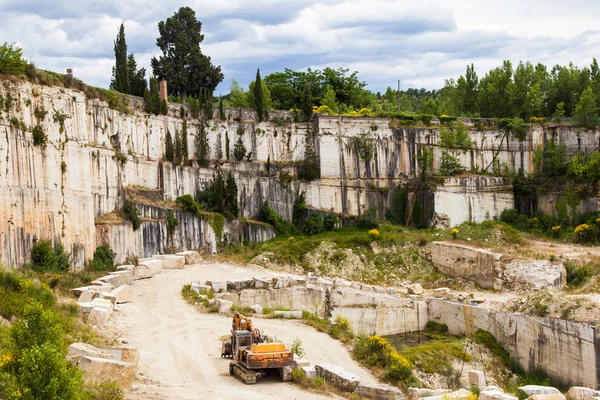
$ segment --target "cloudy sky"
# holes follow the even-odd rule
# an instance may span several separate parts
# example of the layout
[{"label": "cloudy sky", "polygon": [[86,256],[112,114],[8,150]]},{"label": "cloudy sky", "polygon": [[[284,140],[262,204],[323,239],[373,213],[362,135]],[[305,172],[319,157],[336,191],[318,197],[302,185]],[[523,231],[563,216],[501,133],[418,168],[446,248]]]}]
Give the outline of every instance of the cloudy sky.
[{"label": "cloudy sky", "polygon": [[113,42],[121,22],[125,24],[129,52],[134,52],[138,63],[149,68],[149,59],[159,53],[156,45],[157,23],[172,15],[180,6],[191,6],[203,24],[202,33],[206,35],[201,49],[224,70],[225,80],[217,89],[217,93],[228,93],[232,77],[246,86],[254,77],[259,66],[263,75],[288,68],[296,69],[332,67],[344,67],[359,71],[371,91],[383,91],[401,78],[404,87],[441,88],[448,77],[456,77],[463,73],[467,63],[473,62],[480,76],[506,59],[513,61],[526,60],[552,65],[572,62],[581,67],[600,55],[600,30],[597,19],[600,14],[600,3],[596,0],[448,0],[444,1],[372,0],[190,0],[184,3],[141,0],[0,0],[0,42],[15,42],[23,48],[25,57],[41,68],[64,72],[67,67],[74,68],[75,75],[90,84],[107,88],[114,62]]}]

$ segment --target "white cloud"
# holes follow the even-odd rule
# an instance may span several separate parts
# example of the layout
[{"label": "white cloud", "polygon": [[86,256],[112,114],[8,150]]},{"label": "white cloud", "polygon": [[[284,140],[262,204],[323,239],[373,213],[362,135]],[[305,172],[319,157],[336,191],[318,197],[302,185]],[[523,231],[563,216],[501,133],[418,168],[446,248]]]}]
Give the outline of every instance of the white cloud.
[{"label": "white cloud", "polygon": [[[600,44],[600,34],[596,27],[595,16],[599,15],[600,5],[592,0],[579,0],[569,3],[553,0],[507,0],[500,2],[474,0],[432,1],[374,0],[367,2],[360,0],[259,0],[252,2],[241,0],[194,0],[189,3],[203,23],[203,51],[222,67],[227,79],[216,92],[227,93],[232,77],[245,84],[252,80],[258,66],[264,75],[287,67],[295,69],[333,67],[344,67],[360,71],[360,77],[369,83],[370,90],[381,91],[401,78],[406,85],[439,89],[447,78],[454,78],[463,73],[466,65],[473,62],[480,76],[506,59],[513,61],[526,60],[552,65],[573,62],[577,65],[589,64]],[[159,53],[155,43],[158,34],[157,23],[173,14],[178,5],[137,0],[122,1],[108,0],[101,2],[88,0],[53,2],[38,0],[4,0],[0,6],[0,37],[2,41],[17,42],[23,47],[25,56],[43,68],[62,71],[71,66],[77,76],[94,85],[108,87],[113,62],[113,42],[120,22],[125,23],[129,51],[134,52],[139,65],[150,70],[150,58]]]}]

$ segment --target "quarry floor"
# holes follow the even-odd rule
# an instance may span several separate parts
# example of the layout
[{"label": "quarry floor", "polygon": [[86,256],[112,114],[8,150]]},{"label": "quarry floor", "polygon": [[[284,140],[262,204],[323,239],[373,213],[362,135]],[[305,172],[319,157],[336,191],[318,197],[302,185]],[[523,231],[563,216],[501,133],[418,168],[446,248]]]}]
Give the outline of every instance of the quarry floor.
[{"label": "quarry floor", "polygon": [[[201,314],[195,308],[184,301],[180,293],[183,285],[202,280],[224,280],[257,276],[273,276],[272,272],[256,267],[245,268],[219,263],[190,266],[183,270],[164,270],[153,278],[137,281],[132,286],[133,294],[131,303],[119,305],[105,328],[119,342],[138,348],[140,352],[140,363],[137,380],[125,398],[138,400],[179,399],[330,399],[335,396],[309,393],[289,383],[282,383],[274,378],[261,378],[256,385],[245,385],[228,374],[229,359],[221,359],[221,341],[231,330],[231,317],[214,314]],[[370,373],[351,358],[349,350],[338,341],[298,321],[253,318],[255,325],[263,332],[276,337],[289,347],[295,338],[301,338],[306,354],[305,358],[313,365],[321,362],[339,365],[356,374],[366,383],[378,382]]]}]

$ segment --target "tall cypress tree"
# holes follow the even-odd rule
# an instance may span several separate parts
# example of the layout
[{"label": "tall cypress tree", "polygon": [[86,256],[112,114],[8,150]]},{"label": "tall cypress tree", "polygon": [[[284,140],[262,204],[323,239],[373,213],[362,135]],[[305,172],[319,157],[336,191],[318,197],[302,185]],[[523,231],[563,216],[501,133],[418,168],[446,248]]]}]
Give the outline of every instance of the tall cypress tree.
[{"label": "tall cypress tree", "polygon": [[225,116],[223,101],[221,96],[220,95],[219,104],[219,118],[224,121],[226,119]]},{"label": "tall cypress tree", "polygon": [[226,131],[225,140],[225,152],[226,160],[229,160],[230,158],[230,139],[228,133],[228,131]]},{"label": "tall cypress tree", "polygon": [[227,177],[225,184],[225,193],[224,206],[225,210],[230,212],[233,216],[237,218],[239,214],[238,199],[238,190],[236,182],[234,177],[231,171],[229,171]]},{"label": "tall cypress tree", "polygon": [[262,87],[262,82],[259,69],[257,69],[256,78],[254,88],[254,96],[256,109],[258,116],[259,121],[264,121],[264,101]]},{"label": "tall cypress tree", "polygon": [[174,148],[173,139],[171,135],[170,131],[167,131],[166,137],[165,154],[165,159],[170,162],[173,162],[174,158]]},{"label": "tall cypress tree", "polygon": [[113,70],[113,79],[111,83],[111,88],[122,93],[130,94],[131,90],[130,83],[129,70],[128,72],[127,48],[124,29],[124,24],[122,23],[120,27],[119,32],[114,43],[115,60],[116,60],[115,66]]}]

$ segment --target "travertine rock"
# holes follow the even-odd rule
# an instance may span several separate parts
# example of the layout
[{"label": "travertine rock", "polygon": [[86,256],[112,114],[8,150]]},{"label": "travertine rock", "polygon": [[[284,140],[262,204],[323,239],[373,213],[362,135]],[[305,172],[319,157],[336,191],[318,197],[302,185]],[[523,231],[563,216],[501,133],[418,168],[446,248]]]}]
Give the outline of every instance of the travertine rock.
[{"label": "travertine rock", "polygon": [[164,255],[155,255],[151,258],[158,260],[163,260],[162,269],[183,269],[186,263],[185,260],[186,260],[184,256],[175,255],[171,254]]},{"label": "travertine rock", "polygon": [[421,295],[423,294],[423,290],[422,286],[418,283],[415,283],[415,284],[408,286],[408,293],[410,294]]},{"label": "travertine rock", "polygon": [[255,277],[254,280],[254,287],[257,289],[268,289],[270,285],[270,281],[266,279]]},{"label": "travertine rock", "polygon": [[408,388],[408,394],[410,399],[413,400],[424,397],[441,396],[448,393],[452,393],[450,389],[437,389],[417,388]]},{"label": "travertine rock", "polygon": [[182,252],[176,253],[176,255],[185,257],[185,264],[187,265],[200,264],[204,261],[200,255],[197,251],[186,251]]},{"label": "travertine rock", "polygon": [[289,280],[287,276],[282,276],[278,277],[274,277],[272,281],[272,287],[275,289],[280,289],[285,288],[289,286]]},{"label": "travertine rock", "polygon": [[99,278],[98,277],[98,281],[104,282],[108,284],[113,286],[113,288],[116,288],[125,284],[126,284],[126,278],[125,278],[120,275],[107,275]]},{"label": "travertine rock", "polygon": [[92,285],[94,286],[88,286],[72,289],[72,291],[75,297],[80,297],[81,295],[84,291],[103,292],[108,292],[112,289],[111,288],[110,286],[98,286]]},{"label": "travertine rock", "polygon": [[301,369],[305,374],[307,378],[312,379],[316,378],[317,376],[316,370],[314,366],[304,366],[299,368],[301,368]]},{"label": "travertine rock", "polygon": [[361,398],[373,399],[374,400],[400,400],[404,399],[403,393],[396,387],[385,384],[368,384],[360,383],[356,388],[353,393]]},{"label": "travertine rock", "polygon": [[110,293],[116,297],[116,303],[118,304],[127,303],[131,301],[132,293],[131,287],[128,285],[123,285],[116,289],[111,292]]},{"label": "travertine rock", "polygon": [[534,394],[527,398],[527,400],[566,400],[566,397],[562,394]]},{"label": "travertine rock", "polygon": [[328,382],[340,390],[346,392],[353,392],[360,382],[360,378],[356,375],[336,365],[324,364],[319,364],[315,366],[317,376],[324,378]]},{"label": "travertine rock", "polygon": [[152,260],[147,260],[139,263],[139,265],[135,266],[133,270],[134,278],[136,280],[149,278],[157,274],[161,271],[163,264],[163,260],[154,259],[150,259]]},{"label": "travertine rock", "polygon": [[257,314],[263,314],[263,307],[257,304],[256,304],[250,307],[251,312],[252,311]]},{"label": "travertine rock", "polygon": [[212,289],[214,293],[224,292],[227,291],[227,282],[225,281],[207,281],[206,284],[210,286]]},{"label": "travertine rock", "polygon": [[127,362],[102,358],[91,357],[83,356],[80,360],[78,365],[80,369],[84,371],[84,382],[91,384],[100,383],[106,381],[115,381],[121,387],[125,389],[130,389],[135,377],[136,367],[134,364]]},{"label": "travertine rock", "polygon": [[595,390],[590,388],[578,386],[575,386],[570,388],[568,392],[566,393],[566,397],[570,400],[589,400],[594,397],[600,396],[600,391]]},{"label": "travertine rock", "polygon": [[515,396],[496,390],[484,390],[486,391],[481,391],[479,396],[479,400],[517,400],[519,399]]},{"label": "travertine rock", "polygon": [[446,296],[450,293],[451,290],[448,288],[443,287],[445,288],[438,288],[433,291],[433,293],[434,297],[438,298],[442,298]]},{"label": "travertine rock", "polygon": [[109,275],[118,275],[122,277],[124,281],[125,284],[133,284],[134,281],[133,268],[130,270],[124,270],[120,271],[110,272]]},{"label": "travertine rock", "polygon": [[553,387],[536,385],[525,385],[527,386],[522,386],[518,388],[520,390],[530,396],[534,395],[543,394],[554,394],[561,395],[561,392],[557,389]]},{"label": "travertine rock", "polygon": [[504,265],[504,278],[505,284],[514,287],[516,286],[525,289],[537,289],[555,288],[562,289],[566,284],[566,268],[562,263],[552,262],[548,260],[514,260]]},{"label": "travertine rock", "polygon": [[486,382],[485,375],[482,371],[480,371],[473,370],[468,372],[468,376],[469,382],[470,385],[475,386],[482,388],[486,386]]},{"label": "travertine rock", "polygon": [[233,292],[238,292],[242,290],[252,288],[254,285],[254,279],[250,278],[246,279],[239,279],[231,280],[227,281],[227,290]]},{"label": "travertine rock", "polygon": [[89,357],[112,359],[114,358],[112,353],[96,347],[89,344],[78,342],[69,345],[68,352],[69,357],[77,361],[79,360],[79,358],[84,356]]}]

